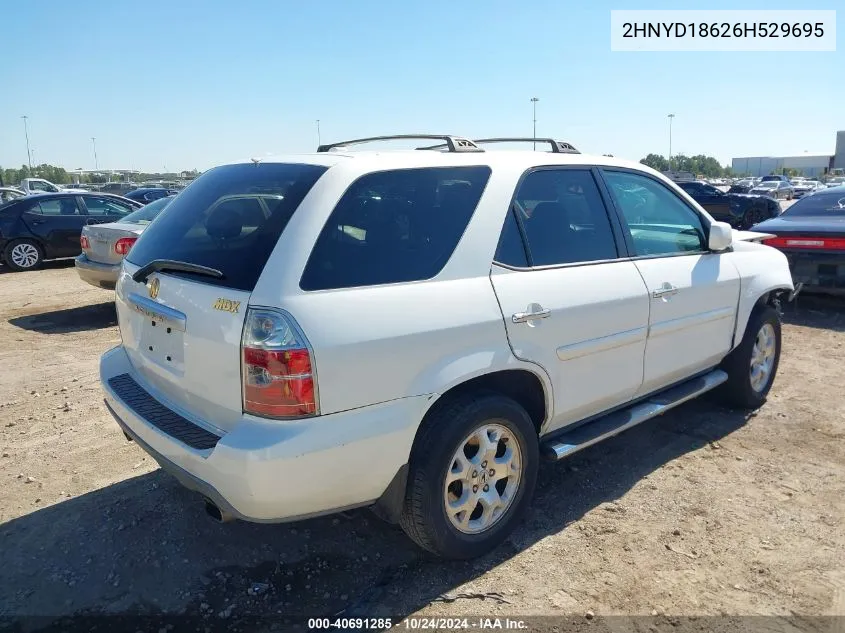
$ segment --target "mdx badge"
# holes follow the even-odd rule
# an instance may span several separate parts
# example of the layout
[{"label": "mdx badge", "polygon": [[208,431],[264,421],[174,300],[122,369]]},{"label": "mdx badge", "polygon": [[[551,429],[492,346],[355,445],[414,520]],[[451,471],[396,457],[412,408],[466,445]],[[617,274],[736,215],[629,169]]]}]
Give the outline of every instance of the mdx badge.
[{"label": "mdx badge", "polygon": [[234,314],[239,312],[240,301],[234,301],[222,298],[218,298],[213,305],[213,309],[232,313]]}]

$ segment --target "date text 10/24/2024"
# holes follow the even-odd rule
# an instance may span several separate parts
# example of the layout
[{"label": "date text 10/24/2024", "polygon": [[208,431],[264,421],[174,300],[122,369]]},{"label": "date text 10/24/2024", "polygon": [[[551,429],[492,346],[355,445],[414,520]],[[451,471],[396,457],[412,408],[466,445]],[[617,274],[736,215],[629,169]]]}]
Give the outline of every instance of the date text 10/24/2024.
[{"label": "date text 10/24/2024", "polygon": [[527,630],[528,626],[523,619],[511,618],[487,617],[475,618],[412,617],[411,617],[401,619],[383,618],[312,618],[308,620],[307,626],[308,630],[430,630],[434,631],[459,630]]}]

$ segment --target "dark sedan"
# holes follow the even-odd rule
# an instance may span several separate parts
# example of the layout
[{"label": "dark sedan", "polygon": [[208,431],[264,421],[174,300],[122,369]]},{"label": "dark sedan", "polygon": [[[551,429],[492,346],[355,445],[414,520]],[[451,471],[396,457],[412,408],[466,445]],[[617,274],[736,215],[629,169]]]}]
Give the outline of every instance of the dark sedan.
[{"label": "dark sedan", "polygon": [[752,179],[741,179],[729,187],[728,193],[747,193],[756,186],[756,181]]},{"label": "dark sedan", "polygon": [[83,226],[116,221],[141,207],[138,202],[113,195],[98,193],[50,193],[29,196],[0,205],[0,254],[4,263],[16,272],[36,269],[44,260],[77,256],[81,252],[80,237]]},{"label": "dark sedan", "polygon": [[761,221],[778,216],[781,210],[778,202],[766,196],[726,193],[708,184],[694,181],[676,183],[708,212],[716,220],[730,223],[734,228],[746,229]]},{"label": "dark sedan", "polygon": [[784,252],[788,258],[795,285],[803,283],[805,290],[845,296],[845,186],[818,191],[800,199],[779,217],[761,223],[753,227],[754,231],[776,235],[763,242]]},{"label": "dark sedan", "polygon": [[147,187],[136,189],[125,194],[125,197],[135,200],[144,204],[166,197],[175,195],[179,192],[177,190],[161,187]]}]

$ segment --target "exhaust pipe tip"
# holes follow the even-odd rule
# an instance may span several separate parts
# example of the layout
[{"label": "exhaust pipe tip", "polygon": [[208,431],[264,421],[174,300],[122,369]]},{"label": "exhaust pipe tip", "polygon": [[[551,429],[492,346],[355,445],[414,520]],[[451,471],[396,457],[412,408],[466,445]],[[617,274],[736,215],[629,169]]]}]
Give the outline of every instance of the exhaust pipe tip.
[{"label": "exhaust pipe tip", "polygon": [[218,522],[223,523],[234,521],[234,516],[218,507],[216,504],[209,500],[206,499],[205,506],[206,513]]}]

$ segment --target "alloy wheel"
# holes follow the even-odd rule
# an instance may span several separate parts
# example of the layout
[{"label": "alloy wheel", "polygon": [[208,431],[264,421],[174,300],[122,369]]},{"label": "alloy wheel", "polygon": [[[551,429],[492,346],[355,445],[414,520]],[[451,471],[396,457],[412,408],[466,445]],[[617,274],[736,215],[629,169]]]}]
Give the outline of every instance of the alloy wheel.
[{"label": "alloy wheel", "polygon": [[758,332],[752,349],[750,365],[750,380],[752,389],[759,393],[764,391],[770,381],[774,364],[776,348],[776,338],[773,326],[769,323],[765,323]]},{"label": "alloy wheel", "polygon": [[465,437],[452,457],[445,479],[443,501],[448,519],[455,528],[464,534],[477,534],[487,531],[503,517],[514,502],[521,483],[524,464],[523,451],[514,433],[501,424],[486,423]]}]

